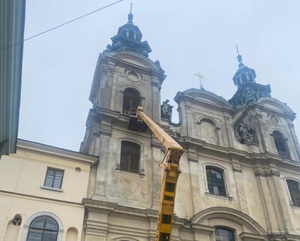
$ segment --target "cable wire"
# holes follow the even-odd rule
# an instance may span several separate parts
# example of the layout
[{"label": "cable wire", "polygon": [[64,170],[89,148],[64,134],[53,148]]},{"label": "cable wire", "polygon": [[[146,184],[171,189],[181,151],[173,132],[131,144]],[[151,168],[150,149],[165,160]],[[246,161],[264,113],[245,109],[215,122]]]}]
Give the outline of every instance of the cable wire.
[{"label": "cable wire", "polygon": [[16,45],[29,40],[37,37],[44,34],[49,32],[66,25],[83,18],[95,13],[104,9],[112,6],[125,0],[119,0],[117,1],[100,8],[88,13],[73,19],[61,24],[49,29],[32,36],[27,38],[22,41],[19,41],[5,47],[1,49],[0,50],[1,53],[2,51],[12,47]]}]

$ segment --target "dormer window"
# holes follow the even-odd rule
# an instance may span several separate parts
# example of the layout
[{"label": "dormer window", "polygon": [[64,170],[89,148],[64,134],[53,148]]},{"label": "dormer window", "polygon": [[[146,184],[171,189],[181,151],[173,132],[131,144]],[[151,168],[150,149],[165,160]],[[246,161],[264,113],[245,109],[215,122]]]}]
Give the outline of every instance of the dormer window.
[{"label": "dormer window", "polygon": [[283,134],[278,131],[273,131],[272,135],[274,139],[275,144],[278,154],[284,158],[290,158],[290,155],[289,150],[287,144],[287,140],[283,135]]}]

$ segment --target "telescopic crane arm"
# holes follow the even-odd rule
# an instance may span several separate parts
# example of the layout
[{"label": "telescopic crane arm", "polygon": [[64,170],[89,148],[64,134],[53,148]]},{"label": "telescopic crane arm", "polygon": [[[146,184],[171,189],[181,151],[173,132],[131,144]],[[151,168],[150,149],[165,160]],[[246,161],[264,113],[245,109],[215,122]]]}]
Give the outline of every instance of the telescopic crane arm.
[{"label": "telescopic crane arm", "polygon": [[171,137],[159,126],[149,117],[144,113],[142,107],[137,108],[136,116],[130,116],[129,128],[137,130],[141,130],[142,129],[136,126],[145,123],[148,127],[155,135],[165,148],[166,150],[165,156],[160,165],[161,168],[164,169],[160,199],[160,204],[158,218],[158,224],[156,234],[156,241],[171,241],[171,234],[175,200],[177,181],[180,173],[180,169],[179,164],[180,158],[183,153],[183,148]]}]

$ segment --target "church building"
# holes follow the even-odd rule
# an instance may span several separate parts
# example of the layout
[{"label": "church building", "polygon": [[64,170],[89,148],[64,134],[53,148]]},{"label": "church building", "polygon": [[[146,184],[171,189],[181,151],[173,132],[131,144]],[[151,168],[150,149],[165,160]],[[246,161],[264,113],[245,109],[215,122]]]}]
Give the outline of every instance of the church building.
[{"label": "church building", "polygon": [[256,82],[256,71],[248,67],[242,62],[242,56],[238,54],[238,68],[232,79],[238,89],[231,99],[227,100],[209,91],[193,88],[178,92],[174,99],[178,103],[179,123],[174,125],[171,120],[172,108],[167,101],[161,101],[161,89],[166,76],[159,62],[149,59],[151,49],[147,41],[143,41],[141,31],[133,22],[133,16],[130,12],[127,24],[120,27],[116,35],[111,38],[112,42],[99,56],[89,98],[93,105],[89,112],[86,124],[86,132],[80,151],[87,154],[100,157],[97,165],[92,166],[87,197],[82,201],[85,207],[84,234],[84,241],[138,241],[155,240],[162,175],[159,165],[165,153],[162,145],[149,129],[140,132],[128,129],[129,116],[134,114],[138,106],[142,106],[146,114],[160,126],[183,147],[184,151],[180,161],[181,172],[178,183],[171,240],[178,241],[188,240],[219,241],[300,240],[300,155],[298,142],[293,123],[296,115],[287,105],[272,97],[270,85],[262,85]]}]

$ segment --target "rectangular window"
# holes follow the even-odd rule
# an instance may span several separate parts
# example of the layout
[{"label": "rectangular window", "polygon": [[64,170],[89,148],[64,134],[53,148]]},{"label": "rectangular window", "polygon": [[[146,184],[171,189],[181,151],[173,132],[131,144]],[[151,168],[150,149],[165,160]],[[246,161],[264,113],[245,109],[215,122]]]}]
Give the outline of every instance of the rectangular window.
[{"label": "rectangular window", "polygon": [[121,149],[120,168],[121,170],[133,172],[139,172],[140,150],[140,145],[137,144],[129,141],[122,141],[121,144]]},{"label": "rectangular window", "polygon": [[206,173],[208,188],[209,192],[213,194],[218,195],[226,196],[225,186],[224,179],[224,174],[222,169],[215,167],[208,166],[207,168],[206,166]]},{"label": "rectangular window", "polygon": [[63,178],[64,172],[64,170],[52,168],[48,167],[45,179],[44,186],[47,187],[59,189],[61,189],[62,185]]}]

